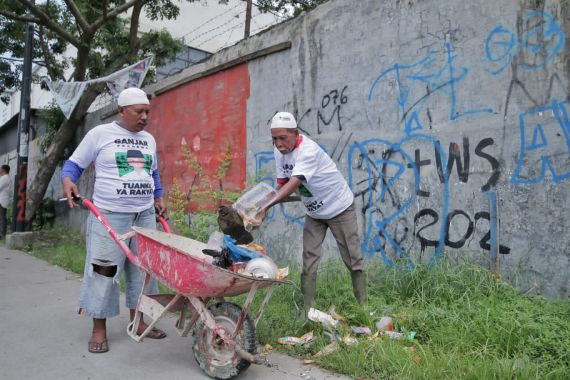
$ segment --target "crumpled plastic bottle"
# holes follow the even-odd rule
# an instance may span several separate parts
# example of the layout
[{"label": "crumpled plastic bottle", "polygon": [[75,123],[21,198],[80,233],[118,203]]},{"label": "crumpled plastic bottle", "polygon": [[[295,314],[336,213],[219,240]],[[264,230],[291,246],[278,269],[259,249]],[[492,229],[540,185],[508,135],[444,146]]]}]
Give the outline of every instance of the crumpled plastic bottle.
[{"label": "crumpled plastic bottle", "polygon": [[394,326],[392,318],[388,316],[383,316],[376,324],[376,328],[380,331],[392,331],[394,330]]}]

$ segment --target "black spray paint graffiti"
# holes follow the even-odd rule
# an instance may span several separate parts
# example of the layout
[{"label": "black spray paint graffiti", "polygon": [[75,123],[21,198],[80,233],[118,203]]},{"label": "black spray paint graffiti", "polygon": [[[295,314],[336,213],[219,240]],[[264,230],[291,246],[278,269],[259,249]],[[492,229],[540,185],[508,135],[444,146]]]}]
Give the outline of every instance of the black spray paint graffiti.
[{"label": "black spray paint graffiti", "polygon": [[[445,226],[445,236],[444,245],[456,249],[463,248],[475,232],[475,225],[481,218],[491,223],[491,213],[484,211],[475,213],[473,221],[468,213],[462,210],[454,209],[447,214]],[[441,241],[432,239],[424,235],[422,231],[437,224],[439,220],[439,214],[434,209],[423,209],[414,215],[414,235],[420,242],[422,253],[428,247],[438,248]],[[450,235],[450,229],[454,219],[459,216],[464,217],[466,226],[465,230],[460,237],[453,241]],[[490,243],[491,237],[491,225],[485,233],[480,239],[479,244],[480,248],[484,250],[491,251],[492,247]],[[499,254],[510,254],[510,248],[501,244],[499,247]],[[416,230],[419,225],[421,227]]]},{"label": "black spray paint graffiti", "polygon": [[[488,211],[477,211],[473,217],[467,210],[457,209],[449,210],[449,187],[450,177],[457,176],[460,182],[468,183],[472,163],[469,139],[463,137],[462,146],[454,142],[449,143],[448,160],[439,141],[427,136],[413,135],[395,145],[388,142],[376,139],[354,144],[349,151],[353,165],[349,169],[349,182],[356,196],[362,200],[363,205],[361,209],[364,217],[364,236],[363,251],[371,255],[380,253],[386,265],[392,266],[399,259],[405,258],[409,265],[415,265],[414,260],[409,255],[415,242],[419,242],[420,253],[424,253],[429,246],[434,248],[434,257],[441,255],[444,246],[456,249],[464,248],[473,238],[477,239],[480,249],[493,251],[497,243],[491,244],[492,229],[495,224],[493,217]],[[500,162],[489,152],[495,141],[490,138],[484,138],[478,142],[474,149],[475,156],[485,161],[491,170],[488,177],[477,179],[482,182],[481,193],[489,193],[489,199],[495,199],[494,188],[500,175]],[[408,141],[423,139],[433,148],[433,156],[429,156],[416,147],[413,156],[406,153],[404,146]],[[410,205],[418,206],[424,203],[418,196],[428,200],[435,197],[435,203],[442,206],[438,212],[432,207],[424,207],[413,213]],[[507,246],[499,245],[498,250],[500,254],[508,254],[511,250]],[[424,183],[432,186],[431,192],[422,187]],[[478,223],[481,236],[475,238]],[[488,229],[482,222],[488,221]],[[440,188],[433,185],[439,182]],[[419,144],[414,141],[414,147]]]},{"label": "black spray paint graffiti", "polygon": [[[455,165],[458,178],[462,182],[467,183],[469,176],[470,161],[469,138],[463,137],[463,154],[461,154],[461,150],[458,144],[454,142],[449,143],[448,159],[445,171],[442,162],[442,157],[436,153],[441,149],[440,145],[440,141],[436,141],[435,157],[438,176],[441,183],[449,180],[449,176],[452,172]],[[475,154],[480,157],[488,161],[491,166],[492,173],[485,184],[481,188],[482,193],[488,191],[497,184],[500,174],[500,163],[496,158],[489,154],[484,152],[484,149],[494,144],[493,138],[483,138],[477,145],[475,149]],[[422,160],[420,149],[415,149],[414,154],[414,164],[408,164],[408,168],[412,166],[421,174],[421,166],[430,166],[433,162],[429,159]],[[426,197],[430,197],[430,192],[418,188],[416,195]],[[460,159],[463,155],[463,161]]]},{"label": "black spray paint graffiti", "polygon": [[321,107],[317,113],[317,133],[320,134],[326,129],[330,129],[329,127],[336,125],[338,131],[342,131],[342,125],[341,110],[343,105],[347,104],[348,100],[346,93],[348,86],[344,86],[341,91],[335,89],[324,95],[321,101]]}]

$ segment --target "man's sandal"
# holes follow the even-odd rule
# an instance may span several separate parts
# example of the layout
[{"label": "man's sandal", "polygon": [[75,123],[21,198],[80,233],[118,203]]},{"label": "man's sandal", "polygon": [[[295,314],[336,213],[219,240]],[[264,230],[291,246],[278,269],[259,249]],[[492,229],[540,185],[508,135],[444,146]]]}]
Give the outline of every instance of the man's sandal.
[{"label": "man's sandal", "polygon": [[109,351],[109,347],[107,339],[103,339],[101,340],[90,340],[88,343],[88,351],[91,353],[104,353]]},{"label": "man's sandal", "polygon": [[164,331],[157,328],[153,328],[145,337],[145,338],[154,339],[162,339],[166,337],[168,335]]}]

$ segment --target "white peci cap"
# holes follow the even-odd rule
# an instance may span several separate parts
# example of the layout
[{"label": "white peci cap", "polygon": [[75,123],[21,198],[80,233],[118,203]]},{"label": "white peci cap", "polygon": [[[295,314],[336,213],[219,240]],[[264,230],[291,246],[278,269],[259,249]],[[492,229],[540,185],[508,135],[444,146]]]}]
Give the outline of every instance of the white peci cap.
[{"label": "white peci cap", "polygon": [[148,105],[149,101],[147,95],[144,91],[136,87],[133,87],[122,90],[117,99],[117,104],[122,107],[127,106],[138,104],[143,104]]},{"label": "white peci cap", "polygon": [[297,124],[295,118],[291,113],[287,112],[279,112],[274,115],[271,121],[271,129],[281,128],[288,129],[292,129],[297,128]]}]

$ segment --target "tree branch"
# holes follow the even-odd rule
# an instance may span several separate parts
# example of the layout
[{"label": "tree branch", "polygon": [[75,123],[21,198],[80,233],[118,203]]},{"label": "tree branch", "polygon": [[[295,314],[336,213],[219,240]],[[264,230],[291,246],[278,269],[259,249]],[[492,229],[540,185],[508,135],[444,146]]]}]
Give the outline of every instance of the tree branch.
[{"label": "tree branch", "polygon": [[73,0],[64,0],[69,10],[73,15],[77,23],[80,27],[81,29],[84,33],[88,33],[90,28],[89,24],[87,22],[81,13],[77,6]]},{"label": "tree branch", "polygon": [[133,54],[137,51],[138,40],[137,36],[139,27],[139,19],[141,11],[143,6],[143,1],[134,5],[131,17],[129,36],[129,49],[128,54],[129,56]]},{"label": "tree branch", "polygon": [[8,19],[20,21],[38,23],[39,19],[22,15],[18,15],[18,14],[0,9],[0,15],[2,15],[8,18]]},{"label": "tree branch", "polygon": [[52,80],[59,79],[63,79],[62,75],[58,75],[56,70],[54,66],[55,64],[55,59],[51,53],[46,41],[45,41],[43,28],[41,25],[39,28],[39,37],[40,47],[45,58],[44,60],[45,64],[48,74]]},{"label": "tree branch", "polygon": [[16,0],[20,3],[28,8],[32,14],[38,18],[37,23],[42,23],[48,28],[76,47],[78,47],[81,45],[81,41],[75,37],[55,22],[45,13],[39,8],[29,1],[27,0]]},{"label": "tree branch", "polygon": [[[96,30],[100,28],[107,20],[118,15],[123,12],[127,10],[138,3],[142,5],[150,0],[131,0],[122,5],[115,8],[111,10],[92,24],[91,25],[92,30]],[[21,1],[26,1],[24,0],[18,0]]]}]

